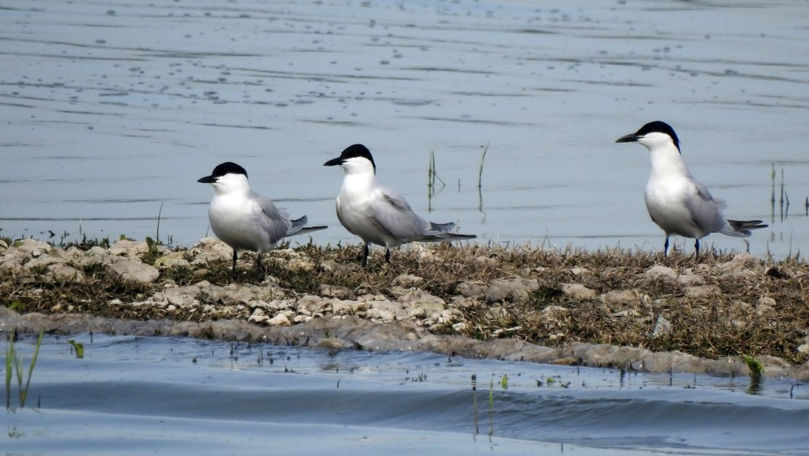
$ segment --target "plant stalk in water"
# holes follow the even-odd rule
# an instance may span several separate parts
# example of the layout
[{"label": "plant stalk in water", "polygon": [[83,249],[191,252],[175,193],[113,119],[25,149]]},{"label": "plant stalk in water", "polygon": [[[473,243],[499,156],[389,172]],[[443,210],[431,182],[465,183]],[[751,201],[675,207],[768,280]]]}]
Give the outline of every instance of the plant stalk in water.
[{"label": "plant stalk in water", "polygon": [[16,370],[16,376],[18,385],[19,399],[19,407],[23,408],[27,399],[30,383],[34,368],[36,364],[44,332],[42,329],[39,333],[34,353],[30,362],[26,379],[23,369],[23,359],[18,355],[14,346],[15,335],[13,331],[9,334],[9,343],[6,352],[6,407],[8,410],[11,406],[11,384],[12,370]]}]

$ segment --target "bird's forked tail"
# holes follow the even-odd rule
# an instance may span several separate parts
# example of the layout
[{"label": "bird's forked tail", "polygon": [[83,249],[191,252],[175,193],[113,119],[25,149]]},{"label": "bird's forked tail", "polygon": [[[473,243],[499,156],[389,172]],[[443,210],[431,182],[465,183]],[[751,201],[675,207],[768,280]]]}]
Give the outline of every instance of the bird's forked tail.
[{"label": "bird's forked tail", "polygon": [[749,220],[745,221],[733,220],[726,220],[726,224],[720,232],[727,235],[739,237],[746,237],[752,235],[750,230],[764,228],[769,225],[763,223],[762,220]]}]

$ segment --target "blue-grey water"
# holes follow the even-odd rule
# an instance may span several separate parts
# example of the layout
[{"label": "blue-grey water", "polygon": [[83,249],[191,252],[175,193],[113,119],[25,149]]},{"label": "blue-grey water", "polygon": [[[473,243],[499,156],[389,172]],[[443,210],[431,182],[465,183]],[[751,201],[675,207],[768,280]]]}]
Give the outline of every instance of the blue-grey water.
[{"label": "blue-grey water", "polygon": [[[13,411],[0,412],[0,455],[33,454],[325,454],[533,454],[634,455],[673,454],[724,455],[751,454],[786,455],[809,454],[809,388],[769,377],[752,395],[746,378],[720,378],[694,374],[652,375],[612,370],[471,359],[419,353],[343,351],[152,337],[84,335],[45,338],[35,367],[26,408],[17,408],[16,387],[12,396]],[[27,365],[34,348],[30,336],[16,345]],[[76,358],[67,339],[84,344],[84,359]],[[476,393],[472,389],[472,375],[476,376]]]},{"label": "blue-grey water", "polygon": [[[316,243],[357,242],[337,221],[332,203],[342,180],[341,170],[320,166],[350,144],[362,141],[375,153],[379,179],[404,194],[416,210],[439,222],[458,221],[462,232],[479,234],[479,242],[526,243],[557,247],[661,249],[663,234],[647,217],[642,194],[648,172],[648,152],[637,144],[614,144],[615,139],[656,118],[670,122],[681,136],[683,153],[693,174],[729,204],[726,216],[739,219],[763,218],[771,226],[750,238],[751,253],[780,257],[805,251],[809,237],[805,204],[809,191],[809,90],[809,55],[806,51],[808,3],[795,0],[691,2],[633,1],[412,1],[370,0],[288,2],[259,0],[174,2],[11,0],[3,2],[0,32],[0,235],[40,237],[154,237],[188,246],[209,232],[205,207],[213,190],[195,181],[226,159],[245,165],[255,189],[316,224],[328,224],[331,228],[311,235]],[[720,249],[745,250],[744,241],[713,234],[705,244]],[[429,194],[426,169],[432,151],[438,174],[434,196]],[[487,152],[479,182],[482,150]],[[692,242],[677,240],[689,252]]]}]

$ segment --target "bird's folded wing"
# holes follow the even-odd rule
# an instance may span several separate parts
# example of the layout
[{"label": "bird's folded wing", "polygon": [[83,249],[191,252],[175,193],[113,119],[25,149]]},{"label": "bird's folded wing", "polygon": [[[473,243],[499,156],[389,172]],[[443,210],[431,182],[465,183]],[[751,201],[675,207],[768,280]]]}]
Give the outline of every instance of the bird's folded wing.
[{"label": "bird's folded wing", "polygon": [[283,209],[277,208],[273,202],[265,196],[254,193],[252,196],[258,203],[264,216],[262,224],[265,230],[269,235],[272,242],[276,242],[283,237],[295,233],[287,233],[292,225],[289,219],[287,212]]},{"label": "bird's folded wing", "polygon": [[376,191],[369,215],[369,219],[382,231],[393,237],[402,241],[412,240],[423,234],[428,225],[426,221],[413,212],[410,206],[402,196],[384,187],[380,187]]},{"label": "bird's folded wing", "polygon": [[724,220],[720,210],[724,205],[724,201],[715,199],[711,195],[706,186],[700,182],[690,178],[690,181],[693,185],[693,193],[690,193],[685,200],[685,204],[691,216],[691,221],[702,230],[708,232],[718,231],[724,224]]}]

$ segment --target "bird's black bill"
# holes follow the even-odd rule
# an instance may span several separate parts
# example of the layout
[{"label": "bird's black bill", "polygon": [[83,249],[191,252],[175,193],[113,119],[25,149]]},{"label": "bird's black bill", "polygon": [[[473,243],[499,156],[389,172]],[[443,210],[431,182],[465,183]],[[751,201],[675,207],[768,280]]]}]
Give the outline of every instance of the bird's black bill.
[{"label": "bird's black bill", "polygon": [[325,162],[323,166],[334,166],[343,164],[344,161],[343,161],[342,157],[338,157]]},{"label": "bird's black bill", "polygon": [[634,134],[630,134],[620,137],[614,142],[619,143],[634,142],[638,141],[639,137],[636,133],[632,133]]},{"label": "bird's black bill", "polygon": [[209,175],[201,178],[196,182],[201,183],[214,183],[216,180],[216,178],[212,176]]}]

